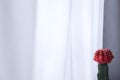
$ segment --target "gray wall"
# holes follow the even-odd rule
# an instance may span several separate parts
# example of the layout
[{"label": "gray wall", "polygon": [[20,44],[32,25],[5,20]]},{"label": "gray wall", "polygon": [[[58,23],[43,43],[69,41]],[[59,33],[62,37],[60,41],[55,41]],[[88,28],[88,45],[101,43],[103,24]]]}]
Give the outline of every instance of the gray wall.
[{"label": "gray wall", "polygon": [[110,80],[120,80],[120,0],[105,0],[105,4],[104,19],[104,39],[103,37],[104,42],[103,45],[105,49],[106,47],[111,49],[114,54],[115,57],[114,58],[112,62],[112,63],[109,64],[109,72]]}]

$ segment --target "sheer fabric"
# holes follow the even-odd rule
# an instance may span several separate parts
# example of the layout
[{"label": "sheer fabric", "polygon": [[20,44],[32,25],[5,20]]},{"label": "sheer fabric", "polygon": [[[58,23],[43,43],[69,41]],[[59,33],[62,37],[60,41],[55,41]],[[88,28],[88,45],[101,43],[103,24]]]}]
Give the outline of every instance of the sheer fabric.
[{"label": "sheer fabric", "polygon": [[0,0],[0,80],[97,80],[96,78],[97,66],[95,62],[93,60],[93,54],[95,50],[102,47],[103,22],[103,17],[104,1],[102,0],[35,0],[8,0],[10,1],[4,0]]}]

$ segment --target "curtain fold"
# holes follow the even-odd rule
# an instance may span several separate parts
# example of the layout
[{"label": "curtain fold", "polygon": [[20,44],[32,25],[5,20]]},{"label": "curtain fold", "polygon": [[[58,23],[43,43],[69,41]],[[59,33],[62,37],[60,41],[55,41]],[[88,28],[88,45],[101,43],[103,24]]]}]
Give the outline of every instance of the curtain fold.
[{"label": "curtain fold", "polygon": [[97,69],[96,65],[93,61],[93,56],[94,50],[101,48],[102,48],[102,43],[103,35],[102,37],[103,31],[103,18],[104,0],[98,1],[100,0],[56,0],[51,0],[53,1],[45,0],[38,0],[37,5],[37,21],[35,45],[34,68],[34,80],[85,80],[96,80]]},{"label": "curtain fold", "polygon": [[31,80],[32,78],[32,72],[33,50],[33,40],[35,21],[35,4],[34,0],[0,0],[0,80]]}]

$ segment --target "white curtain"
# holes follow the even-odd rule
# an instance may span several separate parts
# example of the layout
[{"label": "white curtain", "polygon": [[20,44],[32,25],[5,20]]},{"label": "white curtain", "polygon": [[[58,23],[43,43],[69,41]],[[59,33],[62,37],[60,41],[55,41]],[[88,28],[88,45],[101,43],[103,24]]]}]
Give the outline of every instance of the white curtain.
[{"label": "white curtain", "polygon": [[97,80],[97,65],[93,60],[93,54],[96,49],[101,48],[102,48],[103,22],[103,18],[104,0],[36,0],[38,1],[32,0],[1,0],[0,3],[0,79],[3,80]]}]

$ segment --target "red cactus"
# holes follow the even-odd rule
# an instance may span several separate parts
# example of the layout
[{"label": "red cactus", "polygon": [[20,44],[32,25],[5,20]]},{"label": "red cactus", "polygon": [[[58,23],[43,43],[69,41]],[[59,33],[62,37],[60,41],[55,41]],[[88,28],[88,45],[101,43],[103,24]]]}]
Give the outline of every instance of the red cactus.
[{"label": "red cactus", "polygon": [[107,49],[100,49],[96,51],[94,56],[94,60],[100,64],[106,64],[111,62],[113,58],[113,56],[111,50]]}]

